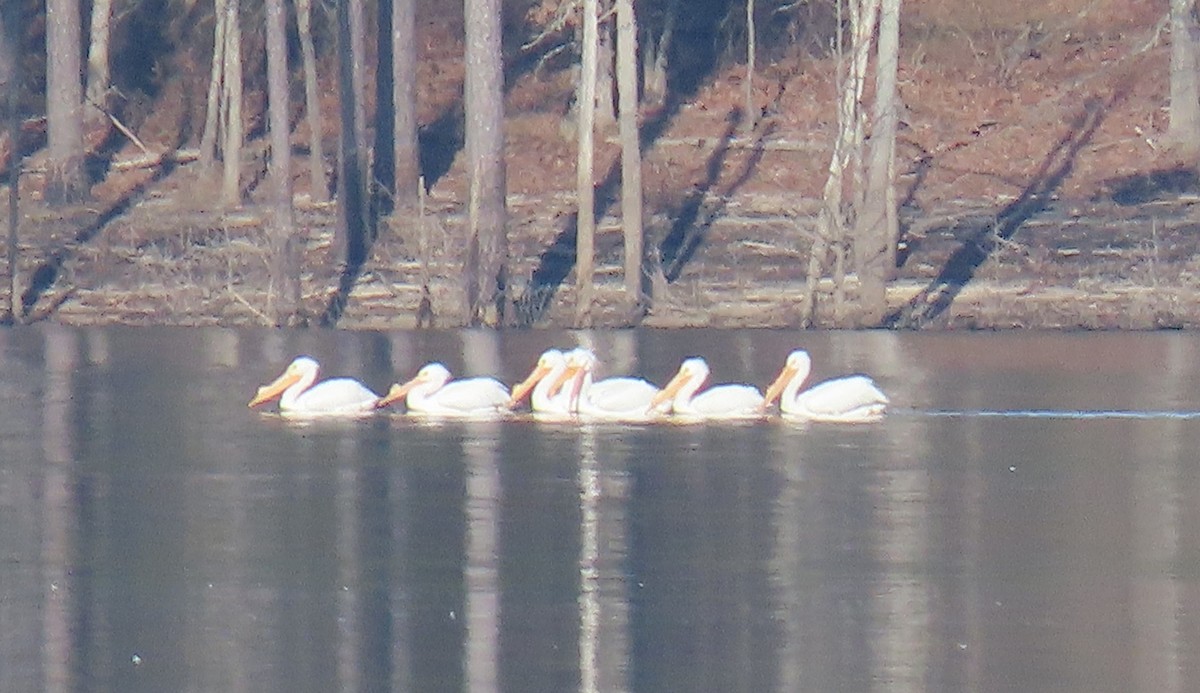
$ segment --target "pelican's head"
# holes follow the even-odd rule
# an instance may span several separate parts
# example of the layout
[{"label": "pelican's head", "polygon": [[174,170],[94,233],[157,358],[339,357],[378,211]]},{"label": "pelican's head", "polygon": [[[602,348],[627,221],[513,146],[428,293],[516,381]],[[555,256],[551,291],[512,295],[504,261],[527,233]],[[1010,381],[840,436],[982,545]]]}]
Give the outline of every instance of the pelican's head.
[{"label": "pelican's head", "polygon": [[576,409],[588,375],[593,374],[598,366],[599,360],[591,350],[583,347],[577,347],[566,354],[566,370],[551,388],[550,396],[553,396],[563,384],[569,381],[573,384],[569,397],[571,411]]},{"label": "pelican's head", "polygon": [[525,379],[513,387],[510,399],[506,406],[512,408],[520,404],[541,380],[557,369],[561,369],[565,366],[566,358],[563,352],[558,349],[549,349],[541,354],[535,367]]},{"label": "pelican's head", "polygon": [[806,374],[811,368],[812,361],[810,356],[806,350],[798,349],[791,352],[788,356],[785,362],[785,366],[795,372],[803,372]]},{"label": "pelican's head", "polygon": [[293,360],[281,375],[270,383],[259,387],[253,399],[247,405],[252,408],[258,406],[281,396],[283,392],[296,383],[308,378],[310,382],[316,378],[319,366],[316,360],[307,356],[300,356]]},{"label": "pelican's head", "polygon": [[649,405],[649,409],[655,409],[667,402],[672,400],[681,392],[694,392],[709,378],[710,370],[705,360],[699,357],[691,357],[683,361],[676,374],[667,385],[654,396]]},{"label": "pelican's head", "polygon": [[403,384],[393,384],[389,389],[388,393],[375,404],[377,408],[385,407],[405,397],[413,390],[419,387],[425,387],[432,391],[439,389],[452,377],[448,368],[441,363],[433,362],[422,367],[413,378]]},{"label": "pelican's head", "polygon": [[698,381],[698,384],[703,384],[708,378],[710,373],[710,369],[705,360],[699,357],[691,357],[683,361],[675,378],[681,378],[685,381]]},{"label": "pelican's head", "polygon": [[599,361],[593,351],[583,347],[578,347],[568,352],[565,356],[566,365],[572,376],[580,371],[589,372],[594,372],[599,365]]},{"label": "pelican's head", "polygon": [[762,407],[767,408],[779,397],[790,382],[797,380],[796,386],[799,387],[808,376],[811,369],[811,358],[805,350],[799,349],[791,352],[785,360],[785,365],[777,377],[766,390]]}]

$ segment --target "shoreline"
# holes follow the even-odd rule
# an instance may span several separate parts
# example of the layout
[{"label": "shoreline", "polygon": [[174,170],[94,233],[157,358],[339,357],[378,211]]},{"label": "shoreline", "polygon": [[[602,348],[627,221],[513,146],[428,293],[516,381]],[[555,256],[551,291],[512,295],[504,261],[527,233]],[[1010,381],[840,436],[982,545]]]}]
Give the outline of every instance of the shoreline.
[{"label": "shoreline", "polygon": [[[900,274],[888,290],[892,329],[970,329],[1137,330],[1200,329],[1200,224],[1192,198],[1131,205],[1061,201],[1031,216],[1005,238],[996,238],[987,202],[957,203],[953,208],[908,215]],[[263,327],[270,312],[265,232],[254,206],[226,214],[190,211],[165,197],[135,205],[85,239],[72,229],[86,228],[89,214],[60,216],[50,225],[27,216],[26,227],[53,228],[36,246],[22,246],[20,283],[31,320],[74,325],[102,324]],[[798,306],[805,286],[806,217],[737,200],[738,212],[712,217],[700,228],[694,253],[671,283],[659,283],[649,314],[636,325],[654,328],[799,328]],[[426,218],[425,228],[383,229],[335,324],[339,329],[416,329],[425,280],[428,284],[434,327],[460,327],[461,295],[456,239],[463,222],[452,201],[442,200],[441,210]],[[516,297],[529,292],[534,273],[557,261],[562,281],[548,288],[544,308],[526,328],[571,328],[574,324],[573,254],[553,251],[570,201],[558,195],[553,199],[526,199],[510,211],[510,285]],[[311,326],[337,297],[338,273],[330,207],[299,207],[300,226],[306,231],[303,305]],[[604,219],[597,235],[594,327],[630,327],[623,313],[619,220]],[[853,328],[851,315],[839,315],[832,303],[833,281],[824,278],[814,329]],[[648,238],[660,244],[670,231],[670,219],[655,217],[647,227]],[[962,250],[982,247],[982,262],[952,271]],[[36,293],[29,290],[32,281],[43,281]],[[852,276],[844,289],[853,292]]]}]

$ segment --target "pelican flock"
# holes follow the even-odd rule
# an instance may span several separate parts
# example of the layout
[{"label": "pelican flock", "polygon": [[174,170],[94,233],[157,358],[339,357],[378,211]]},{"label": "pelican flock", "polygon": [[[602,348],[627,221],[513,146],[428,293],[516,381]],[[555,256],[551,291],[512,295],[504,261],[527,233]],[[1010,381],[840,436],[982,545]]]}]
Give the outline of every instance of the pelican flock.
[{"label": "pelican flock", "polygon": [[277,379],[259,388],[248,406],[254,408],[278,398],[281,413],[288,416],[359,417],[403,401],[405,411],[410,415],[461,418],[491,418],[515,414],[528,398],[532,415],[566,419],[622,422],[754,420],[768,416],[776,400],[783,418],[832,423],[877,422],[885,413],[891,401],[869,376],[858,374],[831,379],[801,391],[812,370],[812,358],[801,348],[789,354],[779,375],[762,391],[750,383],[707,384],[712,372],[703,357],[685,358],[676,373],[662,389],[640,377],[621,376],[596,379],[601,362],[593,351],[581,347],[566,351],[551,348],[542,353],[529,375],[510,389],[495,378],[483,376],[454,379],[446,366],[437,362],[426,364],[408,381],[396,384],[382,397],[352,378],[335,378],[316,383],[320,366],[308,356],[297,357]]}]

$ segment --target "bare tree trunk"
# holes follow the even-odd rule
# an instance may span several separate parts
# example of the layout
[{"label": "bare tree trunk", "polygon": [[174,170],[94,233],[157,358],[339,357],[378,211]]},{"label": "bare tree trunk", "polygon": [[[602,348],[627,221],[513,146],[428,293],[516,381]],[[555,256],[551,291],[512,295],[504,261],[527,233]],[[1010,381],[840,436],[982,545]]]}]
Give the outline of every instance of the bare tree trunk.
[{"label": "bare tree trunk", "polygon": [[374,138],[371,151],[371,193],[373,226],[380,217],[391,214],[395,206],[394,192],[396,188],[395,139],[395,71],[393,18],[396,0],[377,0],[377,31],[376,35],[375,78]]},{"label": "bare tree trunk", "polygon": [[309,155],[310,199],[314,202],[326,202],[329,198],[328,182],[325,173],[323,139],[323,121],[320,109],[316,56],[311,29],[311,0],[297,0],[296,8],[298,29],[304,75],[306,119],[309,131]]},{"label": "bare tree trunk", "polygon": [[644,315],[646,308],[645,292],[643,206],[641,159],[638,124],[637,73],[637,22],[632,0],[616,0],[617,81],[619,104],[619,132],[622,151],[622,184],[621,203],[624,238],[624,269],[628,315],[636,322]]},{"label": "bare tree trunk", "polygon": [[1193,13],[1195,0],[1170,0],[1171,36],[1170,93],[1170,117],[1168,136],[1176,144],[1194,153],[1200,150],[1200,84],[1196,21]]},{"label": "bare tree trunk", "polygon": [[109,46],[110,42],[110,25],[112,13],[112,0],[93,0],[90,22],[89,43],[87,62],[86,98],[87,104],[85,120],[90,126],[107,121],[108,95],[111,83]]},{"label": "bare tree trunk", "polygon": [[48,59],[46,81],[47,103],[48,169],[45,198],[50,205],[67,205],[81,202],[87,197],[88,189],[83,167],[84,158],[83,141],[83,93],[80,77],[82,69],[80,4],[75,0],[47,0],[46,43]]},{"label": "bare tree trunk", "polygon": [[21,299],[17,290],[19,225],[19,182],[23,156],[19,145],[20,119],[17,109],[20,84],[20,63],[17,58],[18,32],[17,27],[21,26],[20,9],[15,3],[0,4],[0,82],[10,146],[8,162],[8,205],[7,258],[8,322],[19,323],[22,319]]},{"label": "bare tree trunk", "polygon": [[369,175],[370,165],[370,152],[367,134],[366,99],[367,90],[366,79],[366,21],[365,0],[349,0],[350,40],[352,60],[352,83],[355,96],[353,106],[355,110],[354,133],[357,150],[360,154],[359,164],[361,169],[360,175],[365,187],[363,199],[364,207],[362,213],[368,224],[366,230],[369,242],[373,229],[370,222],[369,203],[371,184]]},{"label": "bare tree trunk", "polygon": [[595,215],[593,162],[594,152],[593,144],[598,30],[597,19],[597,0],[583,0],[582,64],[579,80],[577,101],[579,108],[577,165],[577,192],[578,200],[576,254],[576,283],[577,289],[575,323],[577,328],[586,328],[592,326],[591,305],[593,300]]},{"label": "bare tree trunk", "polygon": [[751,133],[757,125],[758,113],[753,100],[753,81],[756,69],[756,47],[755,0],[745,0],[746,4],[747,63],[746,76],[744,83],[744,109],[743,130]]},{"label": "bare tree trunk", "polygon": [[[817,223],[817,238],[810,256],[806,295],[802,308],[802,322],[809,325],[815,319],[816,287],[824,268],[828,247],[843,253],[848,230],[853,224],[861,205],[863,187],[861,167],[863,143],[865,136],[865,116],[862,106],[862,96],[870,54],[871,40],[878,11],[879,0],[849,0],[851,41],[850,57],[838,88],[838,128],[823,194],[823,204]],[[847,176],[850,177],[850,202],[848,207],[846,201]],[[841,276],[839,272],[836,296],[842,296]],[[839,39],[839,63],[843,62],[844,53]]]},{"label": "bare tree trunk", "polygon": [[850,228],[862,208],[863,198],[866,192],[864,181],[865,169],[864,165],[867,116],[863,97],[877,19],[881,0],[853,0],[851,4],[852,46],[851,82],[853,89],[850,105],[852,136],[844,152],[847,156],[853,207],[846,219],[846,228]]},{"label": "bare tree trunk", "polygon": [[879,22],[872,132],[868,167],[861,209],[857,217],[854,240],[855,262],[860,284],[859,299],[862,325],[875,327],[881,323],[887,309],[886,286],[893,272],[888,266],[889,248],[894,245],[898,230],[892,226],[896,219],[895,211],[888,209],[895,201],[892,176],[897,125],[898,21],[900,0],[883,0]]},{"label": "bare tree trunk", "polygon": [[504,79],[501,33],[502,7],[500,0],[465,0],[465,31],[467,38],[465,65],[466,154],[470,172],[468,261],[467,266],[467,313],[470,324],[504,325],[508,300],[507,285],[508,250],[506,228],[507,218],[503,86]]},{"label": "bare tree trunk", "polygon": [[359,179],[362,185],[359,201],[361,208],[358,213],[363,221],[363,251],[362,260],[365,261],[375,237],[374,193],[375,189],[372,178],[372,159],[371,145],[368,139],[366,100],[367,93],[366,56],[367,26],[365,0],[349,0],[350,39],[352,62],[352,84],[355,96],[352,102],[355,112],[353,121],[355,146],[358,153]]},{"label": "bare tree trunk", "polygon": [[[611,24],[606,21],[598,25],[597,65],[595,95],[596,99],[595,121],[597,126],[603,130],[609,130],[616,122],[617,114],[614,93],[615,80],[614,75],[615,53],[613,44],[614,38]],[[600,0],[597,10],[599,16],[607,13],[608,2]]]},{"label": "bare tree trunk", "polygon": [[267,67],[271,151],[269,179],[272,195],[272,266],[272,283],[280,292],[275,308],[276,325],[288,325],[294,323],[300,301],[299,264],[293,210],[290,144],[286,18],[284,0],[266,0],[266,21]]},{"label": "bare tree trunk", "polygon": [[201,139],[199,157],[200,165],[206,172],[211,170],[216,161],[219,145],[220,116],[224,77],[224,57],[226,41],[225,37],[228,14],[226,5],[232,0],[215,0],[215,17],[213,53],[207,97],[204,127]]},{"label": "bare tree trunk", "polygon": [[647,102],[658,104],[662,103],[666,96],[668,87],[668,65],[669,55],[674,37],[674,31],[679,11],[680,0],[669,0],[666,10],[666,17],[663,30],[651,51],[648,46],[643,52],[644,64],[643,68],[644,97]]},{"label": "bare tree trunk", "polygon": [[235,207],[241,204],[240,168],[244,134],[242,115],[242,103],[241,38],[239,21],[240,0],[227,0],[227,11],[224,52],[222,108],[225,139],[223,151],[222,201],[225,206]]},{"label": "bare tree trunk", "polygon": [[813,325],[815,321],[817,308],[817,295],[819,282],[824,270],[828,253],[828,242],[827,237],[831,234],[825,227],[826,215],[822,211],[817,227],[812,245],[810,249],[805,278],[805,294],[801,303],[799,319],[801,327],[808,327]]},{"label": "bare tree trunk", "polygon": [[340,129],[338,160],[338,181],[337,202],[339,241],[348,267],[357,268],[366,260],[368,239],[365,184],[363,162],[366,158],[363,139],[359,135],[363,131],[357,120],[363,111],[361,104],[363,93],[357,88],[362,78],[355,75],[360,69],[361,55],[355,55],[354,46],[362,44],[351,37],[355,26],[361,26],[361,22],[355,22],[352,18],[355,4],[360,4],[361,0],[339,0],[336,7],[337,21],[337,51]]},{"label": "bare tree trunk", "polygon": [[392,0],[393,108],[394,153],[395,179],[393,192],[396,209],[410,210],[417,201],[421,175],[419,157],[418,127],[416,101],[417,56],[416,47],[416,0]]}]

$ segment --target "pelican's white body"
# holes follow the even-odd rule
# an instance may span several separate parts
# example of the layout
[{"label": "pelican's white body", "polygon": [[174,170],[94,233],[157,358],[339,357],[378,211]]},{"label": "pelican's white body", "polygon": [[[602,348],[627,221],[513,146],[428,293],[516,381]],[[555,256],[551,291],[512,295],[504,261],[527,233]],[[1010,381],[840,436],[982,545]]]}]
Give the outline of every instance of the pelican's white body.
[{"label": "pelican's white body", "polygon": [[711,387],[702,392],[698,392],[709,377],[710,370],[703,358],[695,357],[684,360],[677,373],[657,397],[658,401],[669,398],[673,413],[680,417],[699,419],[722,419],[729,420],[758,418],[764,415],[764,397],[757,387],[747,384],[724,384]]},{"label": "pelican's white body", "polygon": [[374,412],[379,396],[361,383],[351,378],[333,378],[314,385],[319,372],[319,363],[306,355],[295,359],[276,380],[260,388],[250,406],[255,407],[279,396],[281,415],[301,417],[333,417],[362,416]]},{"label": "pelican's white body", "polygon": [[402,385],[394,386],[378,405],[384,406],[403,397],[409,413],[436,416],[475,418],[494,417],[506,412],[510,394],[508,388],[492,377],[475,377],[451,381],[450,371],[441,363],[430,363],[421,368],[415,377]]},{"label": "pelican's white body", "polygon": [[659,394],[660,389],[644,379],[632,377],[614,377],[596,381],[592,380],[599,361],[589,349],[579,348],[569,353],[566,358],[572,381],[571,396],[571,405],[580,418],[620,421],[648,421],[663,417],[669,410],[668,405],[654,406],[654,398]]},{"label": "pelican's white body", "polygon": [[805,350],[796,350],[789,355],[780,374],[768,389],[767,394],[768,403],[778,396],[780,400],[780,411],[785,416],[817,421],[840,423],[869,422],[879,419],[885,412],[890,401],[871,378],[862,374],[827,380],[801,392],[801,387],[811,371],[811,359]]}]

